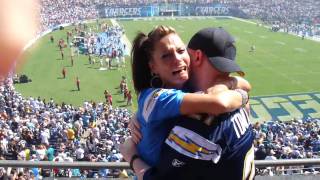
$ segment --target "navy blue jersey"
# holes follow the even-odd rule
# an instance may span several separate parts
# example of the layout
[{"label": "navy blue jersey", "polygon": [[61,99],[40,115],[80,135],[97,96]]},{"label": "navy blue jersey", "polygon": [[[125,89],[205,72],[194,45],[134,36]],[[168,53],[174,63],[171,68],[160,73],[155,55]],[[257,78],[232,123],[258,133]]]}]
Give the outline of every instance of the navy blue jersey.
[{"label": "navy blue jersey", "polygon": [[144,180],[157,179],[186,179],[190,180],[197,179],[211,179],[215,178],[220,179],[233,180],[254,179],[254,163],[253,134],[252,127],[249,120],[248,115],[244,109],[240,109],[233,112],[218,117],[213,120],[214,124],[210,127],[204,124],[199,120],[191,119],[188,117],[181,117],[170,133],[162,150],[160,159],[156,167],[149,169],[144,176]]}]

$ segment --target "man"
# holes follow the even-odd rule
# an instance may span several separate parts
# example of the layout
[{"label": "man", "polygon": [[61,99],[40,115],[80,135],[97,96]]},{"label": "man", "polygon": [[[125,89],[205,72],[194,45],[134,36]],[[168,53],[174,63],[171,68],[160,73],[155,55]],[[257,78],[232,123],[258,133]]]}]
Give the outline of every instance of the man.
[{"label": "man", "polygon": [[63,78],[65,79],[66,78],[66,74],[67,72],[65,67],[63,67],[62,72]]},{"label": "man", "polygon": [[77,90],[80,91],[80,80],[77,75],[76,80],[76,82]]},{"label": "man", "polygon": [[[212,179],[214,175],[220,179],[253,179],[254,175],[253,139],[252,128],[249,121],[247,112],[245,108],[241,108],[236,111],[213,118],[199,115],[196,119],[200,119],[204,122],[213,122],[213,125],[207,126],[199,120],[191,120],[195,117],[180,117],[175,126],[170,133],[162,150],[162,154],[157,166],[149,169],[145,166],[144,162],[131,152],[131,156],[124,155],[125,159],[129,161],[139,178],[147,179]],[[191,60],[191,75],[190,83],[195,91],[205,91],[213,85],[219,85],[219,89],[224,88],[220,82],[228,82],[230,72],[237,72],[242,75],[244,74],[235,62],[236,50],[234,44],[234,39],[226,31],[221,28],[207,28],[199,31],[192,37],[188,45],[188,50]],[[233,83],[228,83],[227,87],[233,89]]]}]

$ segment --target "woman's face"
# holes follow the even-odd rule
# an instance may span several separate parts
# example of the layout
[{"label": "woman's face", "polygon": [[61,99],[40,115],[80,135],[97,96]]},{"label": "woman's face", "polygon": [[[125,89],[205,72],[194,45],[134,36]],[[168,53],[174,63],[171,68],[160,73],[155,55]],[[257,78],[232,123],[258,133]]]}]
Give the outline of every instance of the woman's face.
[{"label": "woman's face", "polygon": [[177,34],[171,33],[160,39],[160,41],[155,44],[154,51],[152,54],[152,60],[148,63],[152,73],[159,75],[166,88],[182,88],[183,84],[189,79],[188,71],[190,63],[190,58],[187,52],[185,45]]}]

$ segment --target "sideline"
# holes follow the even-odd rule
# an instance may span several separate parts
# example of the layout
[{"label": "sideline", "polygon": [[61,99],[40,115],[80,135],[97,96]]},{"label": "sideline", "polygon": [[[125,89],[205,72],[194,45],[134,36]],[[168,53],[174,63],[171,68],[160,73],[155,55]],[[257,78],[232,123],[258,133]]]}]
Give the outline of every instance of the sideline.
[{"label": "sideline", "polygon": [[[231,19],[233,19],[244,22],[257,25],[257,24],[258,23],[254,22],[247,20],[235,17],[230,16]],[[305,38],[316,42],[320,42],[320,38],[319,36],[315,36],[311,37],[307,36],[309,37],[305,37]],[[298,35],[291,32],[288,33],[288,34],[299,37],[303,37],[300,35]],[[272,27],[265,25],[262,26],[268,29],[269,29]],[[280,32],[282,32],[281,30]]]},{"label": "sideline", "polygon": [[[125,42],[127,48],[125,49],[130,50],[131,50],[132,46],[131,42],[129,40],[125,34],[123,34],[122,37],[121,36],[123,42]],[[110,20],[112,24],[112,25],[116,26],[120,26],[118,22],[114,19],[110,19]]]}]

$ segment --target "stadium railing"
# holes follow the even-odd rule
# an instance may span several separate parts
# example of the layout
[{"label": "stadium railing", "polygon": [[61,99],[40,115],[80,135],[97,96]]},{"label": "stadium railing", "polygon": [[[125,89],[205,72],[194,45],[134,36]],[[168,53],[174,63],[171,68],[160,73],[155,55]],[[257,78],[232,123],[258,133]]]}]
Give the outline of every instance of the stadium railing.
[{"label": "stadium railing", "polygon": [[[9,160],[0,160],[0,167],[39,167],[51,169],[56,168],[67,168],[90,169],[128,169],[130,168],[128,163],[126,162],[89,162],[91,163],[85,162],[77,162],[79,161],[71,162],[63,162],[41,161],[29,161]],[[301,159],[279,160],[256,160],[255,163],[256,168],[274,167],[279,166],[306,166],[319,165],[320,167],[320,158],[316,159]]]}]

